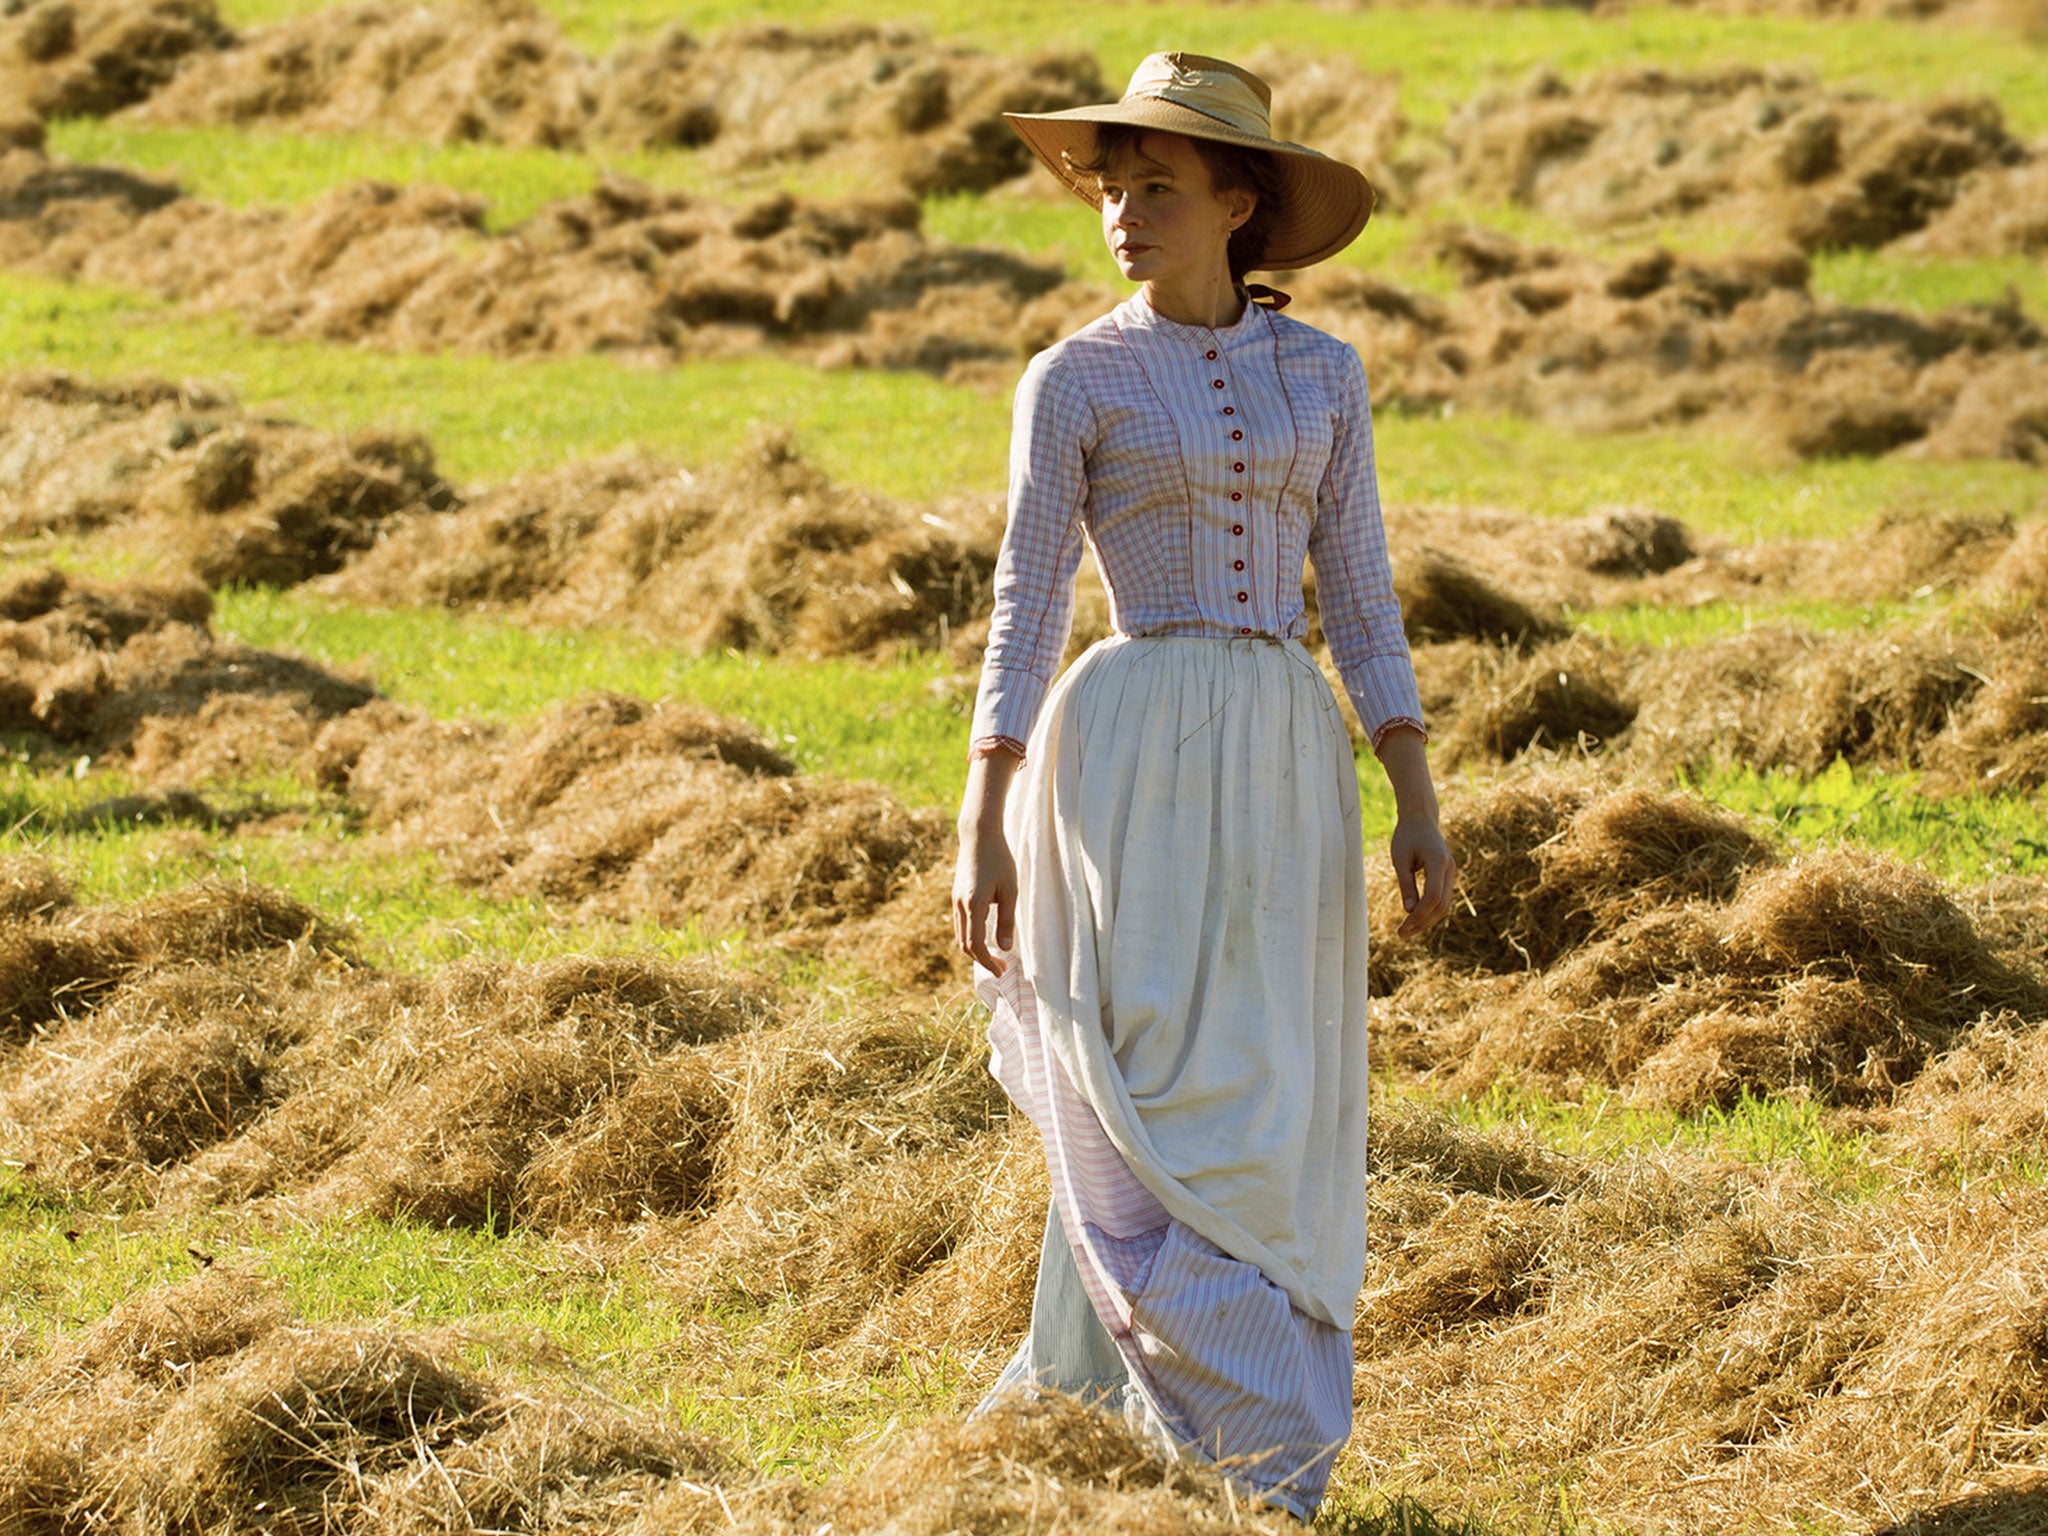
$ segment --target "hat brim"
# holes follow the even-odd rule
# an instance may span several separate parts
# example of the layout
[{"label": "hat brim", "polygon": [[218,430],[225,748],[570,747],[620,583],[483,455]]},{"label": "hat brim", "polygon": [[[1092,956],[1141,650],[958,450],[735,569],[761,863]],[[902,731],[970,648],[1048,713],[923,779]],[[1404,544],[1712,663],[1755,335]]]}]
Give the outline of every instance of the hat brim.
[{"label": "hat brim", "polygon": [[1093,177],[1074,171],[1067,157],[1091,158],[1098,125],[1114,123],[1224,143],[1267,153],[1281,174],[1283,213],[1271,231],[1260,270],[1283,270],[1308,266],[1329,258],[1356,239],[1370,218],[1376,198],[1368,179],[1354,168],[1307,147],[1256,135],[1169,100],[1142,97],[1042,114],[1005,113],[1003,118],[1047,168],[1078,196],[1099,209],[1102,197]]}]

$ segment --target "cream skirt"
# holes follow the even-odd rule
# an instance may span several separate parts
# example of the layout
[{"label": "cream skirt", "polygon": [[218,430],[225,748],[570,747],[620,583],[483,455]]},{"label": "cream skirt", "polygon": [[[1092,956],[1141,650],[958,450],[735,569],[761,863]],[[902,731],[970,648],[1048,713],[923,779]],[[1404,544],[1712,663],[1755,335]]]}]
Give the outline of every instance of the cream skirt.
[{"label": "cream skirt", "polygon": [[[1005,1381],[1027,1371],[1051,1386],[1070,1385],[1030,1361],[1052,1361],[1092,1321],[1114,1346],[1127,1377],[1127,1408],[1169,1441],[1225,1464],[1236,1478],[1302,1514],[1314,1510],[1351,1423],[1351,1319],[1363,1273],[1366,1112],[1366,917],[1356,772],[1342,717],[1325,679],[1299,643],[1260,638],[1113,638],[1090,649],[1051,690],[1008,809],[1007,830],[1021,876],[1017,954],[1001,979],[982,972],[996,1077],[1043,1134],[1055,1211],[1079,1285],[1040,1285],[1032,1335]],[[1090,1316],[1040,1316],[1084,1296]]]}]

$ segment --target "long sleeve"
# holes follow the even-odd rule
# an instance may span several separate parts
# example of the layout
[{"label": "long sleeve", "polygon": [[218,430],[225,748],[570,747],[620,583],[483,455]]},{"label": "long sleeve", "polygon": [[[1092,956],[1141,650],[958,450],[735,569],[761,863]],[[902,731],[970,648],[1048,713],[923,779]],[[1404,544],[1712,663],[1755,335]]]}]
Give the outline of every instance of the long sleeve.
[{"label": "long sleeve", "polygon": [[1328,468],[1318,490],[1316,519],[1309,536],[1309,554],[1315,570],[1322,626],[1340,675],[1375,748],[1388,728],[1401,722],[1423,728],[1422,708],[1392,577],[1377,486],[1369,396],[1362,366],[1352,353],[1343,381]]},{"label": "long sleeve", "polygon": [[1092,439],[1093,410],[1079,383],[1052,352],[1035,357],[1018,385],[1013,414],[1007,522],[994,577],[994,608],[973,720],[972,740],[978,744],[995,738],[1020,748],[1028,738],[1063,654],[1072,625],[1074,580],[1083,548],[1083,516],[1089,495],[1085,458]]}]

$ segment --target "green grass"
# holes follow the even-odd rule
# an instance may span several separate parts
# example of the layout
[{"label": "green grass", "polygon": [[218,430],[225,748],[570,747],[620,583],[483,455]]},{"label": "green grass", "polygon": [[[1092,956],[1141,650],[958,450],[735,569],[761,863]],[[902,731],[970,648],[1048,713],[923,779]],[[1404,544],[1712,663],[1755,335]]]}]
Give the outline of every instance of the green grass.
[{"label": "green grass", "polygon": [[[0,1162],[0,1251],[7,1253],[8,1283],[0,1293],[0,1331],[39,1353],[64,1333],[90,1325],[142,1287],[191,1279],[206,1261],[269,1283],[298,1318],[311,1325],[365,1324],[405,1331],[449,1325],[463,1337],[465,1362],[502,1379],[573,1392],[595,1390],[722,1441],[763,1473],[819,1475],[837,1469],[842,1454],[897,1423],[955,1405],[962,1372],[946,1357],[908,1358],[874,1374],[834,1378],[814,1371],[793,1350],[774,1351],[774,1315],[684,1309],[644,1261],[612,1258],[602,1263],[523,1231],[505,1235],[377,1220],[260,1222],[236,1215],[142,1216],[54,1196],[17,1169]],[[705,1328],[736,1343],[716,1373],[691,1369],[682,1341]]]},{"label": "green grass", "polygon": [[0,271],[0,369],[64,369],[102,378],[144,373],[223,384],[250,407],[340,431],[375,426],[423,431],[435,444],[443,471],[460,483],[493,482],[527,471],[634,446],[697,463],[723,458],[750,432],[765,425],[792,430],[801,447],[837,477],[899,497],[926,499],[967,487],[1001,483],[1008,405],[994,395],[947,386],[923,374],[866,370],[826,371],[766,353],[657,368],[631,366],[600,356],[510,361],[472,354],[418,355],[258,336],[230,317],[192,315],[160,299]]},{"label": "green grass", "polygon": [[1848,304],[1935,312],[1961,305],[1999,304],[2014,299],[2037,323],[2048,318],[2048,264],[2020,256],[1967,261],[1920,258],[1880,251],[1843,251],[1820,256],[1814,261],[1812,291]]},{"label": "green grass", "polygon": [[1947,883],[1970,886],[2004,875],[2048,875],[2048,802],[2039,796],[1956,795],[1937,799],[1922,794],[1913,775],[1853,769],[1840,761],[1810,780],[1786,770],[1722,769],[1693,779],[1693,787],[1720,805],[1768,819],[1796,848],[1854,844],[1922,866]]},{"label": "green grass", "polygon": [[[1399,74],[1411,118],[1435,123],[1484,84],[1513,81],[1544,64],[1568,76],[1598,68],[1643,64],[1689,69],[1727,60],[1815,69],[1837,84],[1906,97],[1962,91],[1996,96],[2022,138],[2048,130],[2048,94],[2038,90],[2043,49],[2006,31],[1889,20],[1716,15],[1685,8],[1636,7],[1601,17],[1561,8],[1498,9],[1449,5],[1339,9],[1304,0],[1267,0],[1253,7],[1158,3],[1106,6],[1082,0],[932,0],[897,7],[856,0],[777,0],[772,19],[791,28],[893,20],[996,52],[1084,49],[1101,59],[1107,79],[1118,85],[1143,53],[1174,47],[1242,59],[1268,47],[1304,56],[1346,56],[1370,71]],[[762,7],[746,0],[553,0],[547,6],[577,44],[595,55],[674,23],[701,35],[763,20]],[[328,0],[228,0],[222,10],[232,25],[251,26],[320,9]]]},{"label": "green grass", "polygon": [[1746,1089],[1734,1104],[1686,1114],[1639,1105],[1610,1090],[1593,1085],[1577,1099],[1558,1098],[1502,1078],[1477,1097],[1446,1100],[1424,1091],[1381,1086],[1387,1098],[1438,1107],[1460,1123],[1485,1131],[1517,1130],[1533,1137],[1543,1146],[1577,1157],[1612,1161],[1635,1153],[1679,1150],[1762,1168],[1798,1166],[1820,1187],[1839,1198],[1870,1198],[1895,1187],[1896,1170],[1877,1164],[1872,1140],[1865,1131],[1842,1131],[1823,1105],[1811,1099],[1752,1096]]},{"label": "green grass", "polygon": [[1570,612],[1571,624],[1621,643],[1665,647],[1693,644],[1767,624],[1789,624],[1820,631],[1875,629],[1941,611],[1938,601],[1888,602],[1862,604],[1793,597],[1750,603],[1719,600],[1681,607],[1650,604]]},{"label": "green grass", "polygon": [[722,653],[699,656],[616,632],[530,628],[509,620],[432,610],[372,610],[344,607],[302,593],[263,590],[222,593],[216,615],[216,630],[257,648],[293,650],[328,664],[367,670],[387,695],[441,717],[523,718],[577,695],[601,688],[652,699],[675,696],[755,722],[804,770],[877,781],[911,804],[951,806],[963,785],[971,685],[954,684],[942,658],[921,656],[890,664]]},{"label": "green grass", "polygon": [[[255,336],[230,318],[189,315],[164,302],[114,290],[0,272],[0,369],[63,368],[98,377],[146,373],[219,382],[252,407],[341,431],[375,425],[426,432],[447,474],[471,485],[635,445],[697,463],[726,456],[744,435],[765,425],[792,430],[800,447],[837,478],[913,501],[1002,485],[1009,409],[1000,393],[946,385],[919,373],[817,369],[768,354],[642,369],[599,356],[511,361],[461,354],[419,355]],[[1377,423],[1383,494],[1392,502],[1499,505],[1545,515],[1579,515],[1614,504],[1654,508],[1705,532],[1747,539],[1847,535],[1886,513],[1947,512],[2019,517],[2048,507],[2048,493],[2037,470],[2006,462],[1934,463],[1898,458],[1802,463],[1761,453],[1752,442],[1703,432],[1586,435],[1514,418],[1408,417],[1389,411]]]}]

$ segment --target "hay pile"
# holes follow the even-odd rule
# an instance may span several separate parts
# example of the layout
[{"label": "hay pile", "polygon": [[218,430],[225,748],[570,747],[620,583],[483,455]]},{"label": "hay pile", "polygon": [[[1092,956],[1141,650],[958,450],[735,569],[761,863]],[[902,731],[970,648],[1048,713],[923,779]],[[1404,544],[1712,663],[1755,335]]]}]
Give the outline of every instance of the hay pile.
[{"label": "hay pile", "polygon": [[147,776],[164,778],[184,747],[195,751],[183,765],[225,772],[284,766],[309,747],[320,724],[358,710],[375,696],[371,686],[295,657],[217,640],[207,630],[212,600],[198,585],[135,583],[111,586],[79,581],[51,568],[11,570],[0,582],[0,729],[31,733],[88,756],[128,755]]},{"label": "hay pile", "polygon": [[1460,861],[1465,914],[1419,941],[1394,935],[1392,877],[1379,875],[1375,957],[1381,1056],[1457,1090],[1482,1090],[1502,1076],[1571,1096],[1596,1087],[1686,1112],[1751,1094],[1797,1093],[1837,1105],[1880,1104],[1980,1020],[1997,1016],[2032,1027],[2048,1022],[2048,980],[2021,954],[1995,952],[1955,901],[1918,870],[1867,854],[1820,850],[1783,861],[1745,825],[1702,801],[1638,789],[1606,789],[1587,777],[1551,771],[1513,778],[1448,808],[1444,831]]},{"label": "hay pile", "polygon": [[[103,115],[142,100],[169,81],[186,60],[231,46],[234,40],[220,20],[213,0],[19,0],[0,13],[0,121],[16,121],[15,112],[26,113],[26,123],[65,117]],[[18,132],[11,137],[26,143],[28,135]],[[0,147],[10,135],[0,134]]]},{"label": "hay pile", "polygon": [[1002,511],[992,500],[966,501],[927,510],[903,507],[830,481],[778,432],[757,437],[731,459],[699,474],[638,455],[575,465],[477,495],[459,515],[408,518],[324,589],[352,603],[505,607],[545,624],[622,627],[699,651],[730,648],[820,656],[883,653],[896,647],[945,648],[954,632],[987,612]]},{"label": "hay pile", "polygon": [[953,832],[943,812],[909,810],[877,786],[793,774],[789,763],[750,727],[683,705],[601,694],[572,700],[516,734],[496,727],[369,721],[332,726],[318,746],[328,778],[345,782],[350,805],[394,842],[437,850],[455,877],[497,892],[535,896],[595,916],[690,926],[711,935],[741,930],[854,961],[880,978],[923,988],[965,973],[944,932]]},{"label": "hay pile", "polygon": [[202,388],[149,379],[97,383],[59,375],[19,375],[0,381],[0,538],[88,533],[117,524],[123,547],[156,555],[160,565],[185,568],[210,588],[228,583],[289,585],[338,568],[374,543],[383,522],[402,511],[438,512],[455,505],[453,492],[435,471],[432,449],[418,436],[365,431],[346,438],[248,414],[230,400]]},{"label": "hay pile", "polygon": [[1811,296],[1806,262],[1796,254],[1688,260],[1659,249],[1615,264],[1522,245],[1475,228],[1456,226],[1438,232],[1437,247],[1465,276],[1465,287],[1449,301],[1407,291],[1355,270],[1331,269],[1302,281],[1305,316],[1354,342],[1365,358],[1381,403],[1415,411],[1473,409],[1523,414],[1584,429],[1625,430],[1709,421],[1747,430],[1802,457],[1866,456],[1907,448],[1916,455],[2048,462],[2048,336],[2014,305],[1965,306],[1934,316],[1842,305]]},{"label": "hay pile", "polygon": [[1413,1111],[1375,1123],[1383,1154],[1371,1201],[1375,1249],[1359,1314],[1356,1447],[1365,1475],[1397,1483],[1425,1500],[1526,1508],[1532,1489],[1567,1488],[1574,1512],[1631,1529],[1670,1532],[1817,1525],[2014,1535],[2036,1529],[2045,1503],[2037,1466],[2048,1421],[2048,1361],[2042,1324],[2048,1303],[2048,1203],[2034,1186],[1947,1188],[1843,1201],[1820,1196],[1797,1174],[1720,1165],[1670,1152],[1599,1163],[1556,1156],[1513,1134],[1482,1135]]},{"label": "hay pile", "polygon": [[[2030,152],[2007,132],[1997,105],[1986,98],[1907,104],[1829,89],[1798,73],[1732,66],[1688,75],[1646,68],[1599,74],[1572,86],[1546,69],[1513,90],[1484,92],[1453,116],[1444,133],[1445,160],[1423,179],[1430,194],[1519,203],[1593,228],[1658,225],[1710,210],[1717,223],[1781,235],[1805,251],[1881,246],[1925,228],[1970,185],[1977,200],[2012,203]],[[1995,233],[1986,244],[1959,222],[1945,236],[1978,255],[2008,248]]]},{"label": "hay pile", "polygon": [[610,179],[587,195],[549,205],[514,232],[486,234],[480,200],[440,189],[363,183],[338,190],[301,209],[233,209],[180,197],[148,211],[123,189],[104,190],[87,174],[23,149],[0,160],[0,262],[73,278],[119,283],[244,316],[261,333],[429,351],[459,348],[515,356],[611,352],[664,361],[784,345],[826,364],[920,368],[940,374],[1010,369],[1024,336],[1045,328],[1032,300],[1060,311],[1096,304],[1094,289],[1055,297],[1060,271],[997,252],[948,247],[923,239],[914,200],[822,205],[779,194],[736,208]]},{"label": "hay pile", "polygon": [[1418,647],[1416,669],[1444,765],[1511,761],[1526,752],[1599,752],[1614,766],[1657,777],[1736,764],[1814,776],[1836,762],[1921,774],[1923,789],[1938,794],[1969,789],[2028,794],[2048,782],[2048,756],[2039,734],[2048,723],[2048,640],[2037,620],[2022,612],[2006,620],[1967,613],[1960,624],[1905,621],[1869,630],[1829,632],[1776,623],[1675,648],[1623,645],[1583,633],[1526,648],[1456,641]]},{"label": "hay pile", "polygon": [[[61,1342],[0,1409],[0,1500],[23,1531],[63,1530],[103,1524],[151,1536],[201,1529],[283,1529],[405,1536],[461,1530],[612,1533],[666,1531],[794,1536],[823,1529],[928,1536],[945,1532],[1107,1528],[1160,1535],[1278,1530],[1279,1520],[1243,1510],[1211,1472],[1163,1464],[1117,1424],[1066,1400],[1016,1404],[980,1420],[945,1419],[890,1439],[873,1465],[822,1483],[764,1479],[719,1444],[608,1400],[523,1341],[453,1328],[427,1330],[398,1324],[309,1327],[292,1319],[256,1277],[212,1273],[140,1291],[101,1322]],[[480,1341],[527,1367],[539,1384],[489,1377],[463,1362],[463,1347]]]},{"label": "hay pile", "polygon": [[900,28],[856,25],[809,31],[772,26],[744,27],[700,39],[677,26],[599,62],[572,49],[549,14],[522,0],[409,7],[373,0],[282,20],[182,73],[135,114],[148,122],[266,124],[322,133],[374,133],[439,142],[493,142],[565,149],[678,146],[702,150],[716,169],[739,173],[813,162],[881,172],[916,194],[981,190],[1025,171],[1029,155],[1001,121],[1003,111],[1047,112],[1111,96],[1091,58],[1074,52],[1007,60]]},{"label": "hay pile", "polygon": [[[793,1343],[855,1369],[882,1368],[908,1340],[992,1372],[1024,1324],[1046,1199],[1042,1171],[986,1069],[979,1023],[961,1006],[932,1011],[779,996],[714,964],[573,958],[529,967],[476,960],[417,977],[361,967],[309,911],[271,893],[199,886],[126,909],[73,909],[45,867],[9,865],[0,877],[43,907],[0,919],[0,977],[12,1001],[0,1064],[0,1144],[53,1188],[106,1190],[171,1211],[261,1203],[304,1216],[373,1216],[502,1231],[522,1226],[644,1256],[696,1312],[745,1297],[778,1355]],[[691,1349],[732,1350],[735,1330],[707,1318]]]}]

